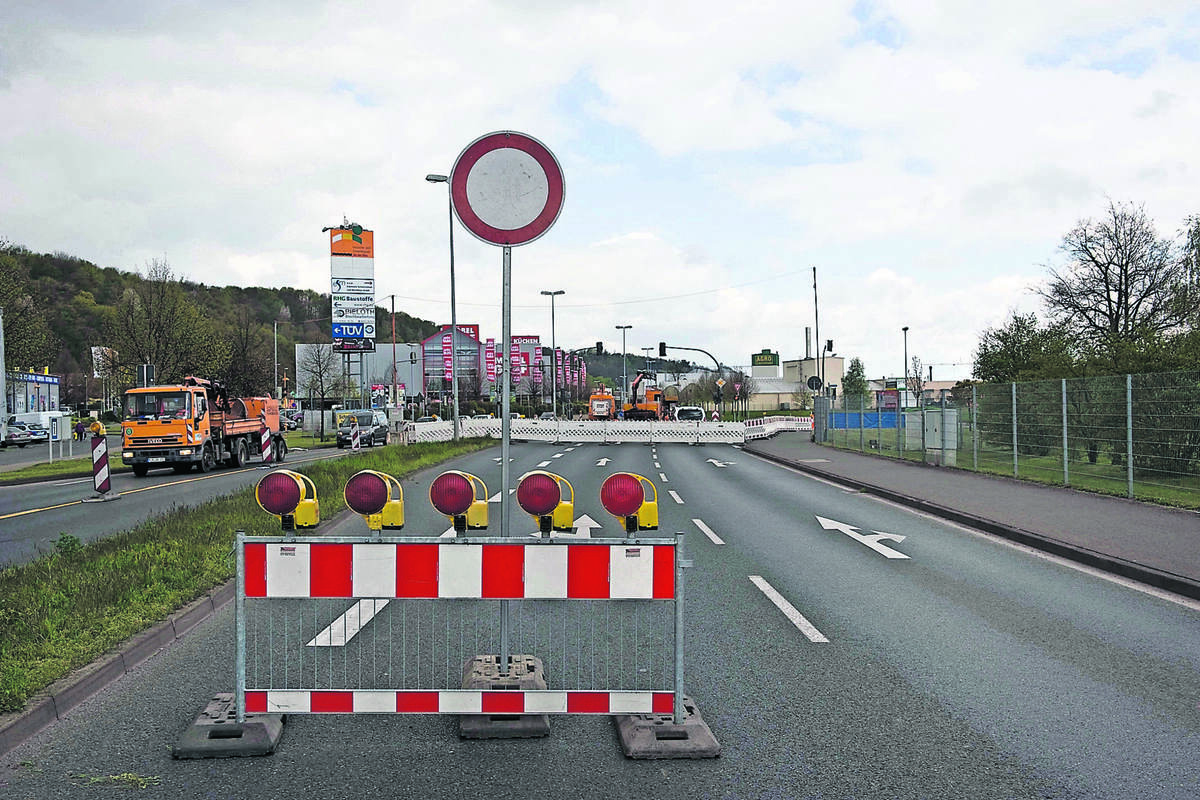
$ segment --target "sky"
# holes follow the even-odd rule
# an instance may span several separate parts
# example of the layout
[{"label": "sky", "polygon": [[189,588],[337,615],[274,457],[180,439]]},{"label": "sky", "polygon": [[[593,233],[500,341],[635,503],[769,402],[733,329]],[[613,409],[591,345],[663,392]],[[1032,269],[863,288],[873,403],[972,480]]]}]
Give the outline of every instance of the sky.
[{"label": "sky", "polygon": [[[133,272],[164,258],[179,277],[211,285],[297,287],[329,292],[328,227],[349,219],[375,231],[377,302],[441,324],[451,320],[447,185],[425,182],[427,173],[448,174],[466,145],[492,130],[516,130],[538,139],[553,152],[565,175],[565,203],[552,229],[512,253],[513,334],[552,337],[548,290],[557,290],[554,338],[561,347],[621,347],[621,324],[630,354],[658,344],[706,349],[726,365],[749,365],[750,354],[768,347],[786,360],[805,357],[805,332],[819,312],[820,340],[833,339],[836,355],[862,359],[868,378],[902,374],[905,347],[941,380],[967,378],[981,332],[1040,306],[1035,289],[1062,260],[1058,244],[1079,220],[1102,216],[1109,201],[1141,203],[1163,236],[1174,236],[1188,215],[1200,213],[1200,5],[1187,1],[1011,0],[1005,3],[656,0],[481,0],[334,4],[301,0],[176,2],[0,0],[0,239]],[[457,318],[500,337],[501,251],[454,225]]]}]

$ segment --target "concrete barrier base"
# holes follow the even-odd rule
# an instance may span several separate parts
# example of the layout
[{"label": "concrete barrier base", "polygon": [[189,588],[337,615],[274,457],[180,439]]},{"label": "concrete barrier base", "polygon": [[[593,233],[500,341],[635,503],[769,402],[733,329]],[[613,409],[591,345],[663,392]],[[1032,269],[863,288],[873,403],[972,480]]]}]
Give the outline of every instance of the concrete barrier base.
[{"label": "concrete barrier base", "polygon": [[[479,655],[467,662],[464,667],[463,689],[514,690],[547,690],[542,660],[528,654],[510,656],[509,670],[505,673],[500,672],[498,655]],[[550,732],[549,715],[523,714],[492,714],[488,715],[460,715],[459,720],[459,736],[464,739],[531,738],[548,736]]]},{"label": "concrete barrier base", "polygon": [[285,714],[247,714],[244,723],[236,723],[236,711],[233,693],[217,693],[192,724],[185,730],[172,750],[172,756],[177,759],[223,758],[267,755],[273,753],[281,737]]},{"label": "concrete barrier base", "polygon": [[614,717],[623,751],[627,757],[637,759],[689,759],[712,758],[720,755],[721,747],[702,717],[693,700],[684,694],[682,701],[684,714],[681,724],[675,724],[673,714],[621,715]]}]

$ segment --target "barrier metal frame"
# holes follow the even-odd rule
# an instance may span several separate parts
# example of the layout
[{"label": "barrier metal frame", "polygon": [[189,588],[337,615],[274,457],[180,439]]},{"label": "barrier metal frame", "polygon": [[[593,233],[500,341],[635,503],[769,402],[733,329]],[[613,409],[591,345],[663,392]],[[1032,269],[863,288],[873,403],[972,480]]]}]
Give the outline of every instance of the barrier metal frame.
[{"label": "barrier metal frame", "polygon": [[[235,545],[236,566],[235,625],[236,719],[239,724],[245,722],[247,689],[246,614],[246,546],[252,544],[352,544],[470,546],[491,545],[519,545],[525,547],[671,547],[673,551],[673,598],[639,598],[645,600],[674,603],[674,636],[672,706],[673,722],[678,725],[684,721],[683,644],[684,569],[692,566],[692,561],[683,558],[684,532],[676,532],[674,538],[608,538],[569,540],[559,538],[533,539],[526,537],[468,537],[464,538],[355,536],[249,536],[237,530]],[[452,709],[433,711],[405,711],[374,709],[370,713],[479,713]],[[595,713],[611,715],[638,713],[618,709],[601,712],[538,711],[524,713]],[[479,694],[478,690],[448,690],[446,694]],[[549,694],[551,690],[524,690],[523,695]],[[403,687],[370,691],[396,693],[406,691]],[[348,596],[336,599],[354,600],[379,598]],[[475,600],[479,598],[431,598],[426,599]],[[596,598],[619,602],[625,598]],[[556,694],[578,690],[552,690]],[[538,598],[544,601],[570,598]]]}]

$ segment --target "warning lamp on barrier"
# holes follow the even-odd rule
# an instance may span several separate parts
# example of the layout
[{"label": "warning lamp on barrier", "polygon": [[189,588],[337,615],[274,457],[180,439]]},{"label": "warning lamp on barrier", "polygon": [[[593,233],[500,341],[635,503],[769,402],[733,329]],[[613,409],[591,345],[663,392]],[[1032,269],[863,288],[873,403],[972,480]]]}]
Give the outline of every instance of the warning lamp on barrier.
[{"label": "warning lamp on barrier", "polygon": [[320,520],[318,500],[314,483],[305,475],[288,470],[276,470],[263,477],[258,483],[255,489],[255,497],[262,510],[277,517],[281,520],[283,530],[293,530],[299,528],[315,528]]},{"label": "warning lamp on barrier", "polygon": [[349,508],[365,518],[369,529],[376,532],[382,529],[395,530],[402,529],[404,525],[403,491],[399,480],[390,475],[372,470],[363,470],[350,477],[344,488],[344,497]]},{"label": "warning lamp on barrier", "polygon": [[[621,472],[609,476],[602,485],[600,495],[601,504],[611,514],[623,520],[627,533],[634,533],[641,529],[658,529],[657,489],[649,479],[633,473]],[[652,493],[652,499],[647,499],[645,488],[648,485]]]},{"label": "warning lamp on barrier", "polygon": [[488,524],[488,511],[487,488],[481,479],[471,474],[459,471],[448,471],[438,476],[430,485],[429,493],[430,501],[437,511],[451,519],[456,533],[462,533],[469,529],[486,529]]},{"label": "warning lamp on barrier", "polygon": [[[527,473],[520,478],[516,491],[517,504],[525,511],[539,521],[539,529],[543,534],[553,531],[571,531],[574,527],[574,494],[572,485],[563,477],[546,471],[536,470]],[[564,499],[562,486],[566,485],[568,499]]]}]

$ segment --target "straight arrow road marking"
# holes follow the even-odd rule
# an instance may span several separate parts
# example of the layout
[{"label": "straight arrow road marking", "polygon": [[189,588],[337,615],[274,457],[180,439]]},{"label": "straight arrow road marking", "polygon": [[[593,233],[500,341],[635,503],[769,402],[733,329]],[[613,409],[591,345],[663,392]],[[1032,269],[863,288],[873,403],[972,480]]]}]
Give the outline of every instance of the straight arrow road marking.
[{"label": "straight arrow road marking", "polygon": [[684,502],[677,492],[673,490],[669,490],[669,494],[674,500],[678,504],[684,504]]},{"label": "straight arrow road marking", "polygon": [[606,466],[612,459],[606,458],[599,458],[595,466],[600,467]]},{"label": "straight arrow road marking", "polygon": [[359,632],[376,614],[388,605],[388,599],[365,599],[359,601],[306,644],[307,647],[342,647]]},{"label": "straight arrow road marking", "polygon": [[760,576],[750,574],[749,579],[776,607],[780,609],[789,620],[813,643],[829,643],[828,639],[789,602],[784,598],[765,580]]},{"label": "straight arrow road marking", "polygon": [[905,540],[906,536],[876,531],[869,535],[859,533],[855,526],[814,515],[824,530],[836,530],[863,544],[890,559],[909,559],[909,556],[882,544],[882,540],[890,540],[898,543]]},{"label": "straight arrow road marking", "polygon": [[692,521],[715,545],[723,545],[726,543],[700,519],[692,519]]},{"label": "straight arrow road marking", "polygon": [[711,459],[706,459],[706,462],[712,464],[718,468],[724,468],[729,465],[734,465],[738,462],[723,462],[716,459],[709,458]]}]

